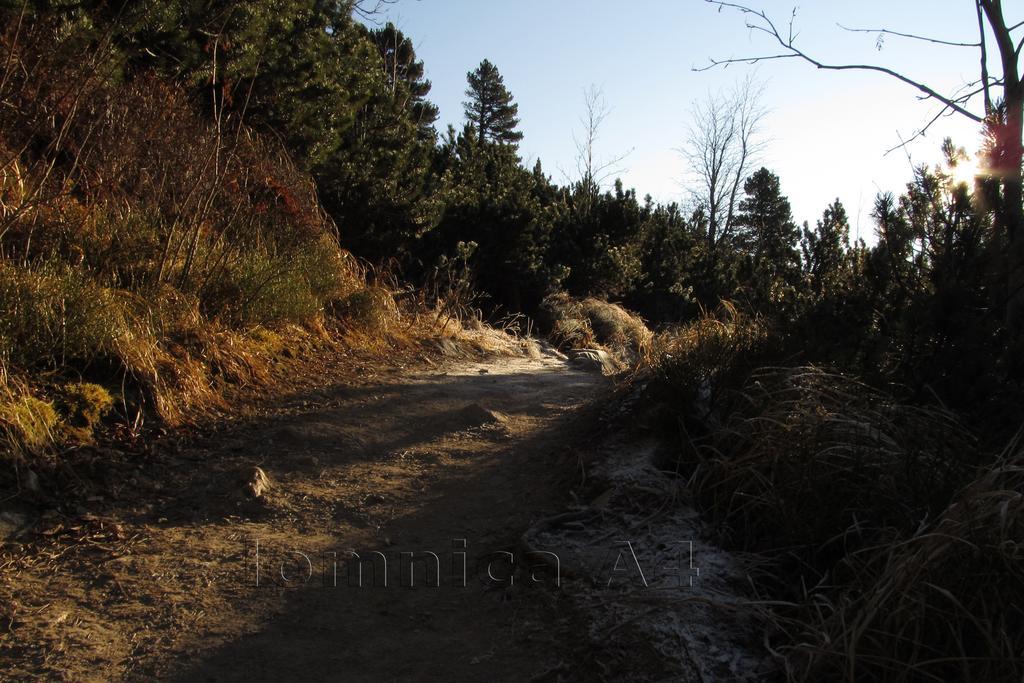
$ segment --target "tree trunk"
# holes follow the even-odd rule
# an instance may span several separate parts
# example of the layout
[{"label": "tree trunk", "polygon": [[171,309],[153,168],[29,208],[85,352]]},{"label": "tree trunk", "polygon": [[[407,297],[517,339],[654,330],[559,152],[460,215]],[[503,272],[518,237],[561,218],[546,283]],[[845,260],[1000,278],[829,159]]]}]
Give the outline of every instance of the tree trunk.
[{"label": "tree trunk", "polygon": [[1024,201],[1022,185],[1022,134],[1024,130],[1024,97],[1018,84],[1016,96],[1011,98],[1008,88],[1006,99],[1007,167],[1003,182],[1003,208],[1008,247],[1007,256],[1006,324],[1009,335],[1008,354],[1008,369],[1015,379],[1024,379]]},{"label": "tree trunk", "polygon": [[1002,11],[1001,0],[979,0],[993,33],[999,51],[1003,75],[1004,104],[1006,109],[1005,120],[995,122],[995,143],[1000,149],[998,168],[993,169],[1000,177],[1003,191],[1002,204],[996,219],[1006,236],[1006,288],[1005,317],[1008,335],[1007,355],[1008,369],[1016,379],[1024,378],[1024,289],[1024,198],[1022,194],[1022,160],[1024,156],[1024,87],[1021,83],[1017,51]]}]

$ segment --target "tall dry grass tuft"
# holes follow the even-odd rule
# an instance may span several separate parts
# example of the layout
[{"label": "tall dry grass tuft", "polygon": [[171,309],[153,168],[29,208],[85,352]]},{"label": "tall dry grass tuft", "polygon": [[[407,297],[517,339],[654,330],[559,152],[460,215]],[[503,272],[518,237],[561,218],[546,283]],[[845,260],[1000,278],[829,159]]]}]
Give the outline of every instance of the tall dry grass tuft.
[{"label": "tall dry grass tuft", "polygon": [[627,362],[633,363],[645,358],[650,351],[653,335],[640,317],[616,304],[593,298],[577,300],[564,293],[558,293],[545,299],[540,308],[542,321],[549,330],[554,344],[564,349],[600,346],[608,349]]},{"label": "tall dry grass tuft", "polygon": [[729,302],[723,301],[714,313],[705,313],[689,324],[675,327],[660,333],[653,339],[650,363],[658,380],[681,394],[685,400],[702,400],[704,412],[708,412],[719,393],[739,387],[752,369],[765,357],[770,338],[766,324],[759,318],[746,315]]},{"label": "tall dry grass tuft", "polygon": [[974,441],[952,415],[942,409],[908,406],[849,377],[812,367],[765,368],[754,372],[742,391],[734,393],[720,408],[722,425],[699,442],[694,452],[692,483],[695,497],[715,521],[731,531],[734,542],[745,549],[767,551],[781,548],[824,575],[840,557],[895,533],[908,534],[938,514],[979,462]]},{"label": "tall dry grass tuft", "polygon": [[843,560],[851,581],[836,592],[812,595],[799,629],[791,635],[796,644],[783,648],[788,657],[790,677],[795,680],[976,681],[1018,681],[1024,679],[1024,457],[1018,449],[987,468],[931,523],[905,539],[867,549]]},{"label": "tall dry grass tuft", "polygon": [[755,605],[775,627],[766,638],[792,681],[1022,681],[1024,666],[1024,457],[1017,442],[993,463],[955,416],[940,406],[914,407],[848,376],[815,367],[756,367],[779,353],[762,323],[728,308],[655,338],[652,369],[677,403],[683,438],[679,468],[689,476],[694,500],[733,547],[752,552],[751,585],[762,600]]}]

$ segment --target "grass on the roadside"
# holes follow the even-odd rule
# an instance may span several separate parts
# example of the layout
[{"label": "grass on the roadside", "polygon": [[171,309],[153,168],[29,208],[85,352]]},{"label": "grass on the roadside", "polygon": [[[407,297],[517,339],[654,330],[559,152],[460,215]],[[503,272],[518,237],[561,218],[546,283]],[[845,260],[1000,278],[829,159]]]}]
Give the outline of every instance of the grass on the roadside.
[{"label": "grass on the roadside", "polygon": [[563,349],[591,348],[597,346],[606,348],[623,360],[634,362],[646,357],[650,349],[653,335],[640,317],[616,304],[594,298],[575,300],[563,292],[549,297],[541,305],[542,316],[554,342]]},{"label": "grass on the roadside", "polygon": [[768,328],[728,307],[656,338],[650,373],[675,403],[683,437],[678,471],[688,475],[694,503],[711,519],[728,546],[756,553],[757,567],[751,573],[752,586],[770,629],[768,641],[791,681],[970,681],[1021,680],[1024,672],[1024,462],[1016,441],[1001,455],[986,454],[958,420],[942,406],[915,407],[846,375],[816,367],[759,367],[775,357]]}]

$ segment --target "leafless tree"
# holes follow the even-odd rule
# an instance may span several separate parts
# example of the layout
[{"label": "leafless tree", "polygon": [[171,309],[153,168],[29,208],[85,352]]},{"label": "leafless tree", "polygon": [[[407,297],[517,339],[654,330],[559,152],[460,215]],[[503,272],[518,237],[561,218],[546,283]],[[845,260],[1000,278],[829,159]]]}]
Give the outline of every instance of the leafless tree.
[{"label": "leafless tree", "polygon": [[353,14],[354,14],[371,23],[377,23],[376,18],[383,13],[386,7],[390,5],[394,5],[398,0],[353,0],[351,4]]},{"label": "leafless tree", "polygon": [[[945,114],[958,114],[984,126],[989,142],[990,173],[1001,189],[999,205],[994,208],[996,223],[1006,237],[1005,316],[1014,349],[1024,349],[1024,198],[1022,188],[1022,159],[1024,155],[1024,84],[1021,79],[1021,55],[1024,50],[1024,21],[1009,22],[1005,15],[1002,0],[972,0],[977,19],[978,40],[974,41],[951,41],[883,28],[853,29],[840,26],[846,30],[874,34],[879,41],[889,36],[951,47],[976,49],[979,66],[979,78],[963,85],[953,92],[944,93],[895,69],[875,64],[833,64],[824,62],[802,50],[796,43],[795,8],[785,23],[772,19],[766,12],[746,5],[716,0],[704,0],[722,10],[731,10],[742,14],[749,31],[765,35],[774,46],[773,51],[762,54],[728,59],[711,59],[709,64],[695,70],[704,70],[733,63],[755,64],[767,60],[797,59],[823,70],[856,70],[876,72],[900,81],[917,90],[921,99],[939,103],[941,109],[914,137],[923,135],[933,123]],[[998,55],[998,75],[994,75],[990,62],[989,35],[994,40]],[[1001,90],[1001,99],[993,95],[993,90]]]},{"label": "leafless tree", "polygon": [[687,163],[694,185],[691,189],[695,205],[704,211],[707,219],[706,243],[708,251],[713,254],[721,242],[732,233],[740,190],[753,165],[757,163],[766,143],[761,134],[762,124],[767,112],[761,104],[762,86],[749,76],[731,90],[709,95],[702,101],[693,103],[691,120],[684,145],[678,150]]},{"label": "leafless tree", "polygon": [[613,157],[599,159],[596,155],[596,149],[601,127],[612,111],[606,101],[602,90],[599,86],[591,85],[584,92],[584,112],[579,121],[583,127],[582,138],[573,136],[577,152],[576,162],[579,181],[586,189],[599,192],[610,177],[621,172],[621,163],[628,155],[630,151]]},{"label": "leafless tree", "polygon": [[632,150],[610,157],[598,157],[597,146],[602,126],[613,110],[608,104],[600,87],[592,84],[584,90],[584,111],[579,120],[582,127],[582,132],[573,134],[576,151],[576,183],[580,191],[581,207],[584,211],[588,210],[610,177],[622,172],[621,162],[630,154]]}]

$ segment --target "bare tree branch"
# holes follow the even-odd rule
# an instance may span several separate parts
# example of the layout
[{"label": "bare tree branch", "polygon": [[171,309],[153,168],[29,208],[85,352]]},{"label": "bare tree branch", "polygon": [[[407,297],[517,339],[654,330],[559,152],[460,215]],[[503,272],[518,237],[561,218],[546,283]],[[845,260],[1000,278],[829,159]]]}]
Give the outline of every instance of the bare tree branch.
[{"label": "bare tree branch", "polygon": [[383,11],[386,6],[396,4],[399,0],[355,0],[352,5],[352,11],[365,20],[375,23],[380,23],[374,18]]},{"label": "bare tree branch", "polygon": [[917,139],[925,137],[928,131],[938,120],[944,116],[951,116],[953,113],[948,106],[944,106],[937,114],[909,138],[905,139],[897,132],[897,135],[901,141],[900,144],[894,146],[886,150],[882,156],[886,156],[894,151],[905,148]]},{"label": "bare tree branch", "polygon": [[[926,137],[928,131],[940,118],[951,116],[955,113],[947,106],[943,106],[936,115],[923,126],[906,139],[900,136],[900,144],[886,150],[883,155],[887,155],[892,152],[905,147],[918,139]],[[990,86],[1001,84],[1000,79],[990,79],[986,84],[979,85],[982,81],[974,81],[961,87],[957,92],[968,91],[954,96],[955,101],[966,102],[975,96],[987,91]]]},{"label": "bare tree branch", "polygon": [[887,29],[875,29],[853,28],[849,27],[837,22],[837,26],[846,31],[856,33],[869,33],[881,35],[890,35],[941,45],[959,47],[970,47],[974,48],[979,47],[979,42],[969,43],[952,41],[948,41],[920,35],[900,32]]},{"label": "bare tree branch", "polygon": [[764,11],[758,11],[744,5],[718,0],[704,0],[719,7],[736,10],[746,17],[746,27],[764,33],[776,41],[786,51],[780,54],[718,60],[711,58],[708,66],[700,68],[694,67],[694,71],[702,71],[732,63],[745,63],[750,64],[765,60],[788,58],[797,58],[807,62],[822,70],[852,70],[871,71],[885,74],[915,88],[926,95],[926,99],[934,99],[960,114],[980,124],[985,118],[966,109],[963,105],[936,91],[929,86],[887,67],[869,64],[827,64],[807,54],[795,46],[795,36],[792,29],[793,19],[791,18],[788,37],[783,37],[774,23]]}]

